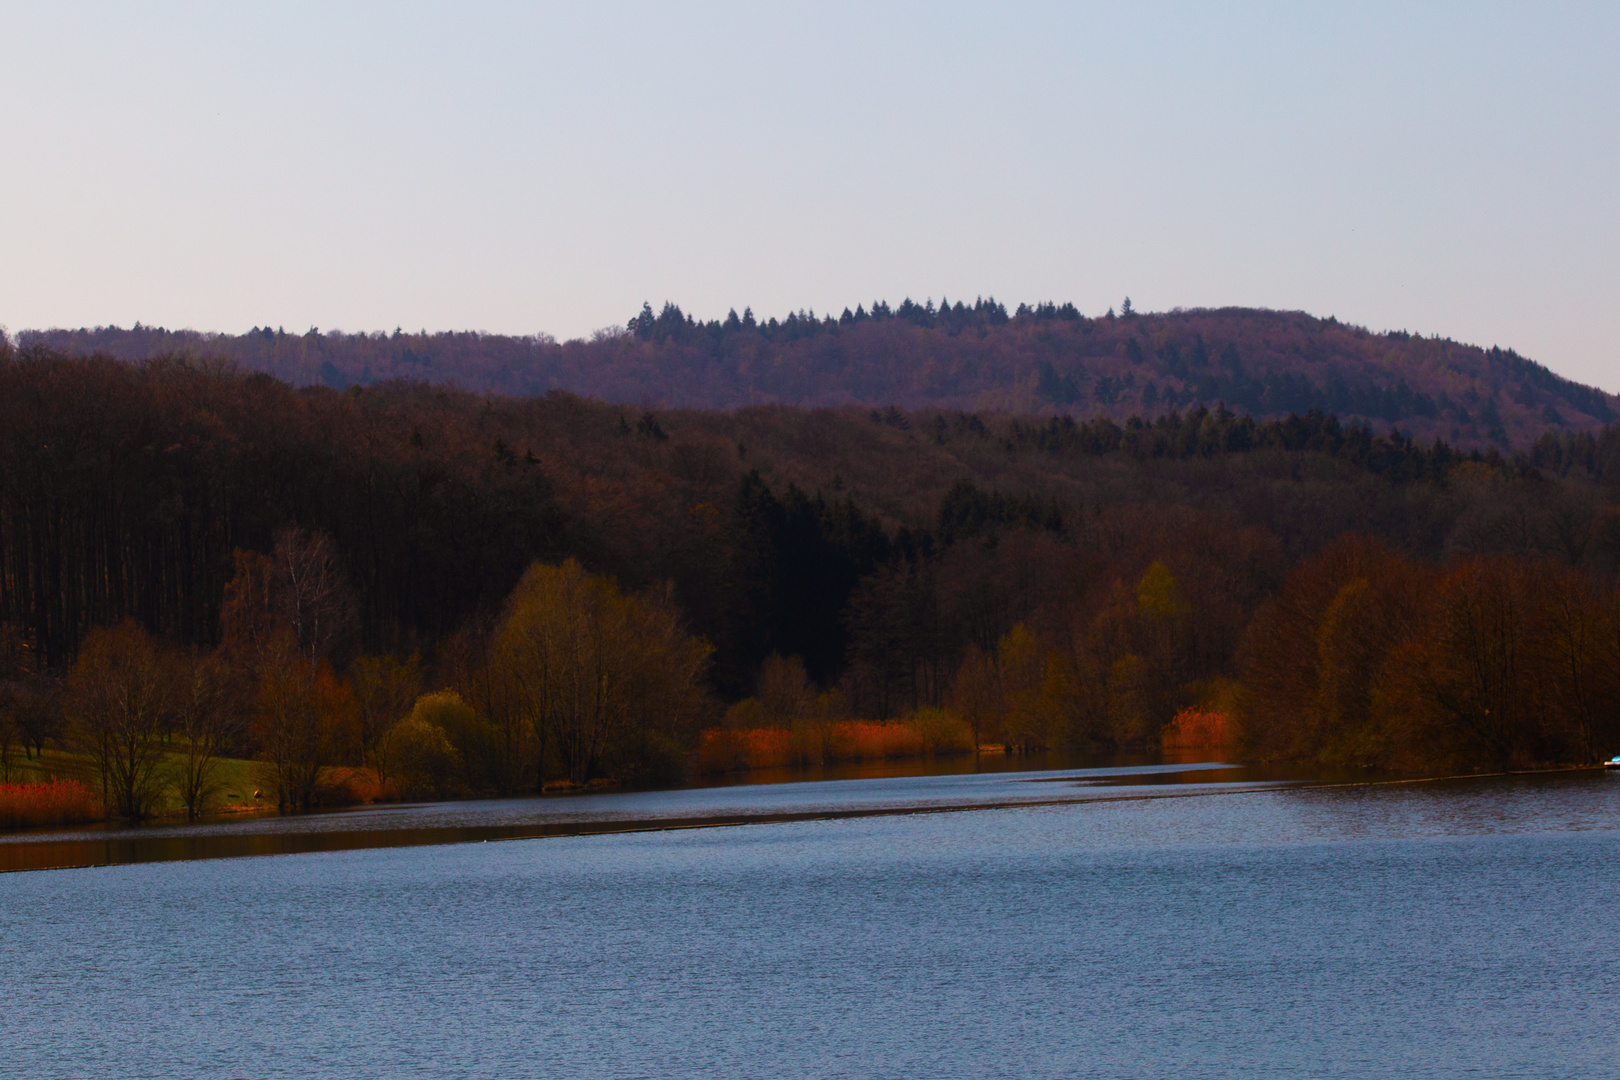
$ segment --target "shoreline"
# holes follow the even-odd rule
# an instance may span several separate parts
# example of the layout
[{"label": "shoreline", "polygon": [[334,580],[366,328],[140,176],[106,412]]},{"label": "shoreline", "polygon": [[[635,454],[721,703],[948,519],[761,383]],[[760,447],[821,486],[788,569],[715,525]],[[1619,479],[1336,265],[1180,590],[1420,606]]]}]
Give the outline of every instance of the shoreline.
[{"label": "shoreline", "polygon": [[[0,840],[0,874],[159,862],[191,861],[395,847],[411,847],[629,834],[931,814],[1131,802],[1307,790],[1390,787],[1605,771],[1600,767],[1564,767],[1522,771],[1346,781],[1320,779],[1216,781],[1220,787],[1178,783],[1176,790],[1107,793],[1108,786],[1137,786],[1120,782],[1143,778],[1175,776],[1183,769],[1157,767],[1150,773],[1125,769],[1115,773],[1076,775],[1074,770],[1054,770],[1050,776],[1022,777],[1008,782],[1029,783],[1086,782],[1100,784],[1081,795],[1046,798],[1013,798],[881,806],[834,807],[679,816],[615,817],[506,824],[479,824],[213,833],[205,822],[190,826],[195,832],[143,835],[143,826],[91,834],[98,826],[85,826],[86,833],[44,832],[37,841],[15,834]],[[480,799],[420,804],[380,804],[372,808],[461,805]],[[324,814],[301,815],[291,820],[330,820],[355,807]],[[1211,763],[1199,772],[1215,772],[1220,763]],[[264,817],[285,821],[284,815],[270,814]],[[722,790],[717,788],[663,790]]]}]

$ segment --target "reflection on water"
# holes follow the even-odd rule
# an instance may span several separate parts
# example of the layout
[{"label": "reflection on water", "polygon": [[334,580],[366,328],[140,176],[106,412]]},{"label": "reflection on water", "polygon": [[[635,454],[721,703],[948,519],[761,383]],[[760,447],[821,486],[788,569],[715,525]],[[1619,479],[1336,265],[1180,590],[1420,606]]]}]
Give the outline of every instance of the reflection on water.
[{"label": "reflection on water", "polygon": [[[830,819],[1024,805],[1246,793],[1305,786],[1363,796],[1383,786],[1361,774],[1333,774],[1220,763],[1099,765],[1053,768],[1065,758],[997,757],[972,770],[973,758],[947,759],[925,773],[923,764],[905,763],[886,769],[881,763],[792,772],[776,783],[763,771],[748,775],[753,782],[714,787],[370,806],[299,816],[241,816],[189,824],[151,824],[137,827],[95,826],[0,835],[0,871],[8,871],[287,854]],[[1448,793],[1444,803],[1451,818],[1480,799],[1497,814],[1510,814],[1489,780],[1427,781],[1413,788]],[[1538,781],[1543,792],[1575,777],[1603,781],[1602,773],[1547,774]]]},{"label": "reflection on water", "polygon": [[[415,829],[610,828],[793,814],[874,816],[518,842],[336,851],[292,858],[195,861],[0,876],[0,975],[5,991],[0,1076],[642,1077],[1099,1077],[1277,1078],[1612,1077],[1620,1073],[1620,959],[1612,945],[1620,894],[1620,778],[1592,772],[1413,784],[1314,784],[1179,768],[892,778],[379,809],[197,829],[155,829],[127,842],[186,845],[226,836],[243,845],[344,844],[358,831],[386,843]],[[974,813],[907,812],[962,806],[1006,806]]]},{"label": "reflection on water", "polygon": [[[1147,796],[1166,783],[1195,783],[1207,791],[1243,790],[1267,786],[1277,781],[1248,779],[1243,769],[1208,763],[1032,771],[995,768],[973,771],[921,773],[908,768],[886,772],[869,766],[844,779],[806,779],[802,772],[789,782],[762,782],[719,787],[372,806],[301,816],[252,816],[182,825],[101,826],[0,836],[0,870],[22,870],[348,850],[793,821]],[[995,767],[1010,761],[1029,764],[1029,758],[994,758]]]},{"label": "reflection on water", "polygon": [[[992,752],[890,760],[872,760],[760,769],[706,778],[696,786],[727,786],[946,775],[1040,772],[1077,769],[1149,767],[1164,764],[1163,756],[1142,754],[1099,756],[1060,751],[1047,751],[1032,753],[1012,753]],[[1201,760],[1184,759],[1174,763],[1197,765],[1207,763],[1207,757]]]}]

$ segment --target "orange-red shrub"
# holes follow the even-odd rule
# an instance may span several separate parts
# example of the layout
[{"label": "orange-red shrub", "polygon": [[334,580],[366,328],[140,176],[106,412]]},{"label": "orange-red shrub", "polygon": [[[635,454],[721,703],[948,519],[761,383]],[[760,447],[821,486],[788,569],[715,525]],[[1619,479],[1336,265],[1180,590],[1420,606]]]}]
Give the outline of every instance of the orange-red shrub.
[{"label": "orange-red shrub", "polygon": [[[709,774],[840,761],[882,760],[925,756],[935,749],[915,726],[898,722],[840,721],[818,729],[793,732],[775,727],[743,730],[709,729],[701,733],[697,761],[698,771]],[[954,744],[937,748],[947,753],[959,749]]]},{"label": "orange-red shrub", "polygon": [[1191,749],[1222,749],[1228,746],[1231,733],[1230,719],[1222,713],[1183,708],[1162,732],[1162,746],[1165,751]]},{"label": "orange-red shrub", "polygon": [[705,773],[720,773],[759,768],[780,767],[793,763],[793,735],[785,729],[764,728],[743,730],[709,729],[701,733],[698,754],[698,770]]},{"label": "orange-red shrub", "polygon": [[901,758],[925,756],[930,749],[920,733],[908,725],[900,723],[881,723],[861,721],[850,721],[834,725],[829,739],[828,756],[831,760],[865,760]]},{"label": "orange-red shrub", "polygon": [[397,785],[391,780],[386,783],[379,781],[376,771],[368,767],[353,767],[341,766],[324,769],[317,787],[317,802],[323,806],[336,806],[373,803],[398,800]]},{"label": "orange-red shrub", "polygon": [[76,780],[53,779],[47,782],[14,784],[0,784],[0,828],[23,828],[62,825],[103,820],[105,815],[101,799],[85,784]]}]

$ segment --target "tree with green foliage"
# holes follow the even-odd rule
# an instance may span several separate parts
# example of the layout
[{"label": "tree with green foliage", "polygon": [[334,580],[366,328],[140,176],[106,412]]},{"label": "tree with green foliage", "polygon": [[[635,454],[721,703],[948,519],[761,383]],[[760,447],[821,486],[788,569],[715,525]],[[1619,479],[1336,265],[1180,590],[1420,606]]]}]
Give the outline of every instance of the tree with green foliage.
[{"label": "tree with green foliage", "polygon": [[392,724],[379,740],[379,755],[388,768],[387,785],[403,798],[444,797],[461,787],[464,760],[449,731],[466,732],[477,728],[479,718],[454,691],[441,691],[418,698],[410,712]]}]

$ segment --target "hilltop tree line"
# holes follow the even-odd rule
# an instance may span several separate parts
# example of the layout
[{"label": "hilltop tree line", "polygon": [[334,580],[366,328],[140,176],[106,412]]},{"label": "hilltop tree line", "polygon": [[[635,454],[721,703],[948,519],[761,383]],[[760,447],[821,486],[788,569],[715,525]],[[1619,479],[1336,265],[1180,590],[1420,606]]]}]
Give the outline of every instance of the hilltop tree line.
[{"label": "hilltop tree line", "polygon": [[1086,317],[1071,304],[1004,305],[992,299],[894,304],[878,301],[836,314],[801,311],[758,320],[750,310],[702,321],[669,302],[656,312],[649,303],[625,324],[576,341],[469,333],[348,333],[256,328],[242,335],[208,335],[146,327],[24,332],[20,341],[84,355],[102,352],[132,361],[173,353],[223,357],[298,384],[323,384],[339,389],[400,378],[459,384],[466,389],[524,395],[558,389],[623,403],[658,402],[667,407],[733,408],[774,402],[804,406],[856,404],[1016,413],[1046,410],[1116,421],[1219,405],[1263,419],[1316,410],[1353,422],[1395,425],[1428,443],[1437,437],[1472,448],[1522,449],[1546,427],[1588,432],[1617,417],[1615,400],[1600,390],[1577,384],[1508,349],[1484,349],[1398,331],[1384,334],[1298,313],[1229,309],[1143,314],[1129,308]]},{"label": "hilltop tree line", "polygon": [[[1220,408],[1117,422],[946,411],[744,409],[733,413],[628,411],[562,394],[515,400],[402,382],[338,392],[179,357],[134,364],[31,349],[0,356],[0,624],[5,624],[4,745],[38,748],[71,729],[96,748],[111,798],[137,812],[143,765],[97,702],[140,700],[106,690],[106,672],[157,671],[145,714],[150,747],[255,754],[275,767],[274,789],[290,807],[315,800],[320,763],[406,777],[414,790],[530,791],[546,783],[676,775],[698,732],[743,699],[832,697],[827,708],[873,720],[944,709],[970,723],[976,739],[1098,752],[1152,746],[1170,717],[1188,706],[1243,716],[1257,755],[1412,767],[1424,754],[1523,765],[1607,748],[1614,735],[1615,572],[1620,565],[1620,430],[1552,431],[1516,454],[1459,450],[1314,414],[1255,420]],[[211,746],[197,720],[222,700],[236,719]],[[1505,664],[1516,674],[1507,687],[1468,688]],[[1487,709],[1516,716],[1507,734],[1476,721]],[[1281,686],[1265,673],[1284,662],[1303,681]],[[1501,598],[1483,616],[1456,605],[1480,596]],[[782,671],[801,672],[802,693],[781,691]]]}]

